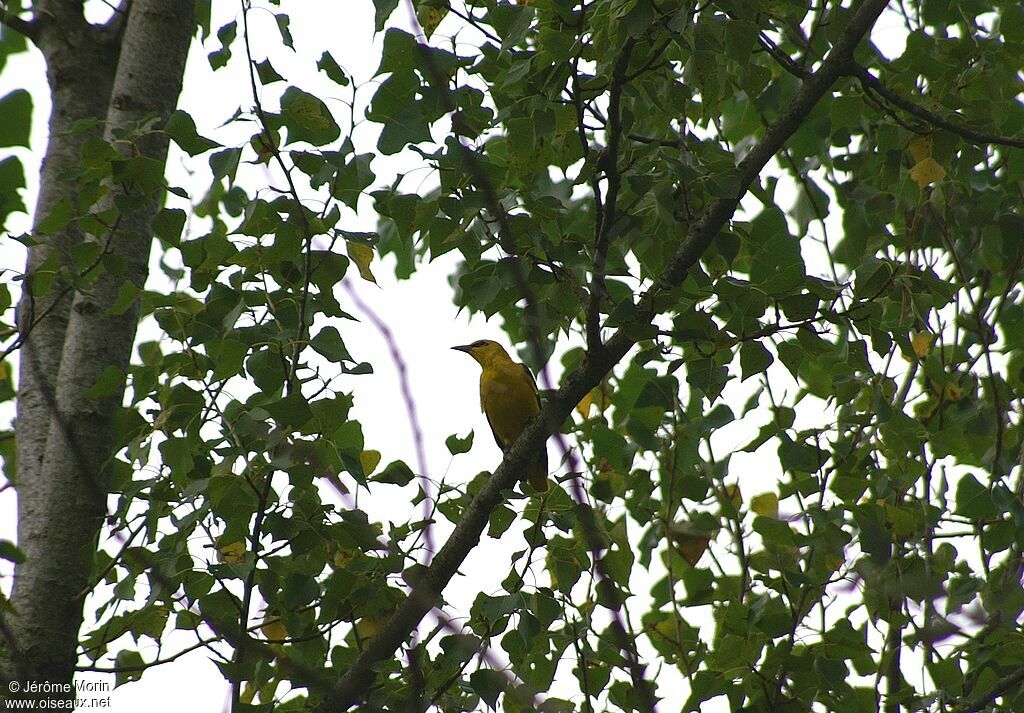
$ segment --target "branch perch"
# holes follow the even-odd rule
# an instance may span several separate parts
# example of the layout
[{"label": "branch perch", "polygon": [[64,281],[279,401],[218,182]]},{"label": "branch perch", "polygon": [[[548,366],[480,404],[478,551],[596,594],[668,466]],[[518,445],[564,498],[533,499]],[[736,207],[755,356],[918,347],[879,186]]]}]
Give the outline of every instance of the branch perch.
[{"label": "branch perch", "polygon": [[[582,365],[570,375],[506,453],[503,461],[467,508],[466,512],[407,598],[314,710],[318,713],[346,710],[359,702],[374,681],[376,664],[391,657],[430,610],[439,603],[442,593],[470,551],[476,546],[492,512],[502,499],[502,491],[511,487],[524,475],[528,461],[549,435],[561,425],[581,398],[605,377],[637,342],[636,331],[628,326],[619,329],[600,350],[590,352]],[[766,164],[798,128],[814,106],[838,78],[849,71],[854,50],[888,4],[888,0],[865,0],[856,10],[831,51],[817,71],[807,77],[789,105],[737,167],[741,187],[735,197],[717,200],[700,220],[694,224],[659,281],[640,297],[640,314],[654,315],[654,299],[665,290],[678,285],[733,214],[740,199]]]}]

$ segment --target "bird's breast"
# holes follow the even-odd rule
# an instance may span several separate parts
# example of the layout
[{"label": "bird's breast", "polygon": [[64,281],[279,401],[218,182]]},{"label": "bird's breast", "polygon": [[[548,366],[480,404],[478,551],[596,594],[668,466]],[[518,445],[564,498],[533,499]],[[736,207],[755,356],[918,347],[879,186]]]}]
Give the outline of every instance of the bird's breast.
[{"label": "bird's breast", "polygon": [[496,370],[482,375],[480,385],[481,402],[482,410],[486,413],[498,439],[505,444],[511,443],[518,437],[527,421],[539,411],[536,394],[532,384],[516,364],[516,370]]}]

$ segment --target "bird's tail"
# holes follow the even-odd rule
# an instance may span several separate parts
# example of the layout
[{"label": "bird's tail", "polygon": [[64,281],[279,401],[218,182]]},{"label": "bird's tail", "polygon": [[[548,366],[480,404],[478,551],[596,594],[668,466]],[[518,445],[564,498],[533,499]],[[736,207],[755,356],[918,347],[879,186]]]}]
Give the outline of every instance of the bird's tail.
[{"label": "bird's tail", "polygon": [[527,480],[534,489],[538,491],[543,492],[548,490],[547,454],[545,449],[535,460],[530,463],[527,470]]}]

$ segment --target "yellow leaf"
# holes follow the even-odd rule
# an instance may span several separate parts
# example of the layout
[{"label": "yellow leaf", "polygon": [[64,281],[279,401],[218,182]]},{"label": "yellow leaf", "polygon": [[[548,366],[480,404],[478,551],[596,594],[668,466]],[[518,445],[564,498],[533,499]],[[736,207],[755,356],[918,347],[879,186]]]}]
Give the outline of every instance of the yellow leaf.
[{"label": "yellow leaf", "polygon": [[244,557],[246,550],[245,544],[240,541],[236,541],[223,545],[217,544],[217,561],[223,564],[240,564],[244,562]]},{"label": "yellow leaf", "polygon": [[381,453],[376,450],[364,450],[360,455],[360,463],[362,467],[364,475],[368,476],[374,471],[381,460]]},{"label": "yellow leaf", "polygon": [[913,410],[914,416],[920,420],[926,420],[932,416],[937,407],[937,403],[929,398],[925,400],[914,403]]},{"label": "yellow leaf", "polygon": [[692,566],[696,566],[706,550],[712,538],[709,533],[695,528],[690,523],[672,523],[668,529],[668,536],[675,546],[678,553]]},{"label": "yellow leaf", "polygon": [[912,338],[911,343],[915,354],[919,359],[927,356],[930,350],[934,335],[928,332],[917,332]]},{"label": "yellow leaf", "polygon": [[677,624],[675,620],[671,618],[665,618],[654,625],[651,629],[666,639],[675,642],[676,640],[677,628]]},{"label": "yellow leaf", "polygon": [[351,561],[355,559],[358,553],[356,551],[345,549],[339,549],[334,552],[331,563],[334,568],[345,569]]},{"label": "yellow leaf", "polygon": [[363,279],[378,284],[370,269],[370,264],[374,256],[374,251],[372,247],[364,243],[353,241],[347,241],[347,249],[349,258],[356,264],[360,275]]},{"label": "yellow leaf", "polygon": [[932,157],[927,157],[917,162],[910,170],[909,174],[912,180],[922,189],[928,185],[941,180],[946,174],[944,169]]},{"label": "yellow leaf", "polygon": [[908,143],[908,149],[915,162],[920,162],[932,155],[933,137],[930,135],[916,138]]},{"label": "yellow leaf", "polygon": [[584,419],[589,418],[592,408],[596,408],[599,412],[603,413],[608,407],[610,403],[611,390],[607,380],[605,380],[585,395],[577,405],[576,409]]},{"label": "yellow leaf", "polygon": [[951,402],[958,402],[962,397],[962,391],[956,384],[948,383],[944,385],[943,394],[943,400]]},{"label": "yellow leaf", "polygon": [[735,484],[730,484],[719,489],[717,494],[719,499],[723,504],[727,503],[731,505],[734,509],[738,509],[742,504],[742,495],[739,486]]},{"label": "yellow leaf", "polygon": [[438,26],[448,13],[448,8],[446,4],[443,6],[432,6],[424,4],[417,9],[417,15],[425,35],[428,40]]},{"label": "yellow leaf", "polygon": [[593,402],[594,390],[591,390],[580,400],[576,407],[576,410],[584,420],[588,420]]},{"label": "yellow leaf", "polygon": [[751,501],[750,507],[752,511],[759,515],[776,519],[778,518],[778,513],[779,499],[777,494],[773,492],[766,492],[753,497]]}]

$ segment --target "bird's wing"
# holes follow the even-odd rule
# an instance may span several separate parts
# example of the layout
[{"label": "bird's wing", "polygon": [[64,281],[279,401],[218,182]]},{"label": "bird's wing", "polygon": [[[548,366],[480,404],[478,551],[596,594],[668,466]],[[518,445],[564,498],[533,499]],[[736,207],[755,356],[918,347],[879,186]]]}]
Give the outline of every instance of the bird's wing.
[{"label": "bird's wing", "polygon": [[485,408],[484,412],[487,419],[493,435],[495,441],[500,450],[504,452],[506,448],[506,444],[502,443],[492,422],[490,417]]},{"label": "bird's wing", "polygon": [[536,381],[533,374],[528,367],[524,364],[519,364],[527,376],[529,380],[532,385],[534,393],[535,394],[538,407],[541,407],[541,403],[539,391]]}]

